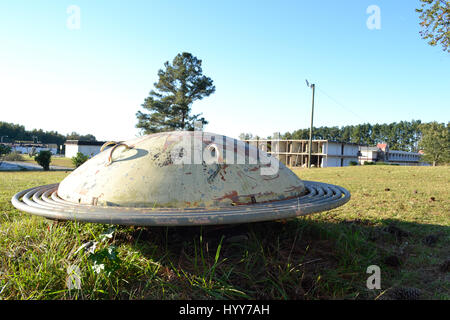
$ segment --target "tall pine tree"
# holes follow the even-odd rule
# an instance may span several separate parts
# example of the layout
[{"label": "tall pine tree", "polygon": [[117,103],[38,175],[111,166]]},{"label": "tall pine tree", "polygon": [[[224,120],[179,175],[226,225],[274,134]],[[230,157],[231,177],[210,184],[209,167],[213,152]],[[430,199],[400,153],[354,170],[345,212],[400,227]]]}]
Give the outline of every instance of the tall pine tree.
[{"label": "tall pine tree", "polygon": [[200,121],[204,124],[208,123],[200,114],[192,115],[191,110],[192,103],[197,100],[201,100],[215,92],[215,87],[211,79],[202,74],[202,60],[198,59],[190,53],[183,52],[175,57],[171,64],[167,61],[164,65],[164,70],[160,69],[158,72],[159,81],[154,84],[155,90],[152,90],[141,106],[149,113],[138,111],[136,114],[138,121],[136,127],[141,129],[145,134],[165,131],[184,130],[193,130],[195,121]]}]

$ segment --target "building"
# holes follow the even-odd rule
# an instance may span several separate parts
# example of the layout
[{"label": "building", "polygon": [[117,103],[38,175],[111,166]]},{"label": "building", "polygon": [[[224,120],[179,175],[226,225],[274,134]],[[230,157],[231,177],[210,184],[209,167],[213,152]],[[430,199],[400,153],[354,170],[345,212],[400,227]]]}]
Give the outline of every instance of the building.
[{"label": "building", "polygon": [[[311,151],[311,166],[320,167],[337,167],[348,166],[352,162],[358,163],[359,147],[357,144],[347,143],[325,140],[313,140]],[[308,161],[309,151],[308,153],[309,140],[243,140],[246,142],[274,156],[286,165],[290,167],[307,167]]]},{"label": "building", "polygon": [[421,155],[422,154],[417,153],[404,151],[390,150],[387,154],[387,160],[389,163],[403,165],[420,165]]},{"label": "building", "polygon": [[10,147],[12,152],[16,152],[22,154],[28,154],[32,152],[38,153],[41,151],[50,151],[53,155],[57,154],[58,150],[58,146],[55,144],[45,144],[41,143],[25,142],[16,142],[12,143],[2,143]]},{"label": "building", "polygon": [[106,142],[96,141],[91,141],[71,140],[67,140],[65,143],[65,156],[69,158],[75,157],[76,156],[78,152],[80,152],[85,155],[90,157],[94,156],[100,152],[100,147]]},{"label": "building", "polygon": [[390,150],[387,144],[377,144],[377,147],[360,146],[359,149],[360,152],[359,161],[360,164],[364,164],[364,162],[384,162],[392,164],[405,165],[422,165],[421,161],[421,153],[394,150]]}]

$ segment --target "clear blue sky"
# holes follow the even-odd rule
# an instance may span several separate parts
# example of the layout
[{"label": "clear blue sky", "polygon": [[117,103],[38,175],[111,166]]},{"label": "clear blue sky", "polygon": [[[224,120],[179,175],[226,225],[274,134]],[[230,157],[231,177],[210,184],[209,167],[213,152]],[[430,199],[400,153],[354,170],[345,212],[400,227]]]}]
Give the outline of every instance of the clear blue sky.
[{"label": "clear blue sky", "polygon": [[[0,0],[0,121],[24,124],[27,129],[40,128],[65,134],[74,131],[84,134],[91,133],[101,140],[128,140],[137,134],[135,115],[157,79],[157,71],[178,53],[188,51],[203,60],[203,72],[214,80],[216,93],[193,105],[193,112],[202,112],[209,123],[205,129],[211,132],[236,137],[243,131],[264,136],[309,127],[310,116],[311,90],[305,86],[305,78],[316,85],[315,126],[340,126],[365,122],[382,123],[415,119],[445,122],[450,121],[450,55],[438,47],[431,47],[419,36],[418,0],[302,1],[221,0],[213,1],[11,1]],[[365,11],[370,4],[380,7],[381,28],[370,30],[365,23],[370,15]],[[80,7],[80,29],[71,30],[66,26],[71,14],[66,11],[71,4]]]}]

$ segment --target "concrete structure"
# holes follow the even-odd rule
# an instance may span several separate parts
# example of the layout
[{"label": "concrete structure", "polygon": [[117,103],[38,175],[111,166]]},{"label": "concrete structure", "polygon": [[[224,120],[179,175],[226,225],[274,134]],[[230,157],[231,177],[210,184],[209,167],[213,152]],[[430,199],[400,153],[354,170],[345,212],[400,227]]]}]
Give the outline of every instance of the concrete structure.
[{"label": "concrete structure", "polygon": [[377,144],[376,147],[363,146],[359,146],[360,155],[359,158],[359,163],[364,165],[364,162],[384,162],[392,164],[407,165],[424,165],[420,162],[421,158],[421,154],[419,153],[403,151],[394,150],[390,150],[387,144]]},{"label": "concrete structure", "polygon": [[[344,143],[326,140],[312,140],[311,166],[320,167],[337,167],[348,166],[351,161],[358,162],[358,154],[359,150],[358,145],[350,143]],[[308,148],[309,140],[243,140],[246,142],[274,156],[286,165],[290,167],[306,167],[308,162]]]},{"label": "concrete structure", "polygon": [[50,151],[53,155],[57,154],[58,150],[58,148],[56,144],[52,144],[32,143],[21,142],[19,143],[3,143],[3,144],[11,147],[11,151],[23,154],[27,154],[31,152],[34,149],[35,152],[38,153],[41,151]]},{"label": "concrete structure", "polygon": [[360,155],[358,159],[358,162],[362,165],[366,162],[371,162],[384,161],[384,152],[377,147],[361,146],[359,147]]},{"label": "concrete structure", "polygon": [[402,165],[420,165],[421,154],[417,153],[404,151],[390,150],[387,154],[387,159],[389,163],[399,164]]},{"label": "concrete structure", "polygon": [[80,152],[87,156],[92,157],[96,155],[100,152],[100,150],[101,146],[106,142],[98,141],[89,141],[71,140],[67,140],[65,143],[65,156],[69,158],[75,157],[77,153]]}]

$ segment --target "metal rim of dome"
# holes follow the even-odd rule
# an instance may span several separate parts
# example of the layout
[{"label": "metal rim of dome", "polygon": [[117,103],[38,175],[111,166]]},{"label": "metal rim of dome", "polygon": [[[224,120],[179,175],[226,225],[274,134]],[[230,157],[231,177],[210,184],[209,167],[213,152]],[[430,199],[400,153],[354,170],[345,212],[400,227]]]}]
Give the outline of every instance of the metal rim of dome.
[{"label": "metal rim of dome", "polygon": [[345,188],[335,185],[312,181],[303,181],[307,192],[302,196],[285,200],[267,202],[244,205],[238,205],[229,207],[165,208],[158,207],[152,208],[105,206],[99,206],[83,204],[75,204],[62,199],[57,194],[58,184],[43,185],[18,192],[11,199],[12,204],[17,209],[53,220],[68,220],[82,222],[144,226],[182,226],[235,224],[288,219],[304,215],[330,210],[343,205],[350,200],[350,193]]}]

